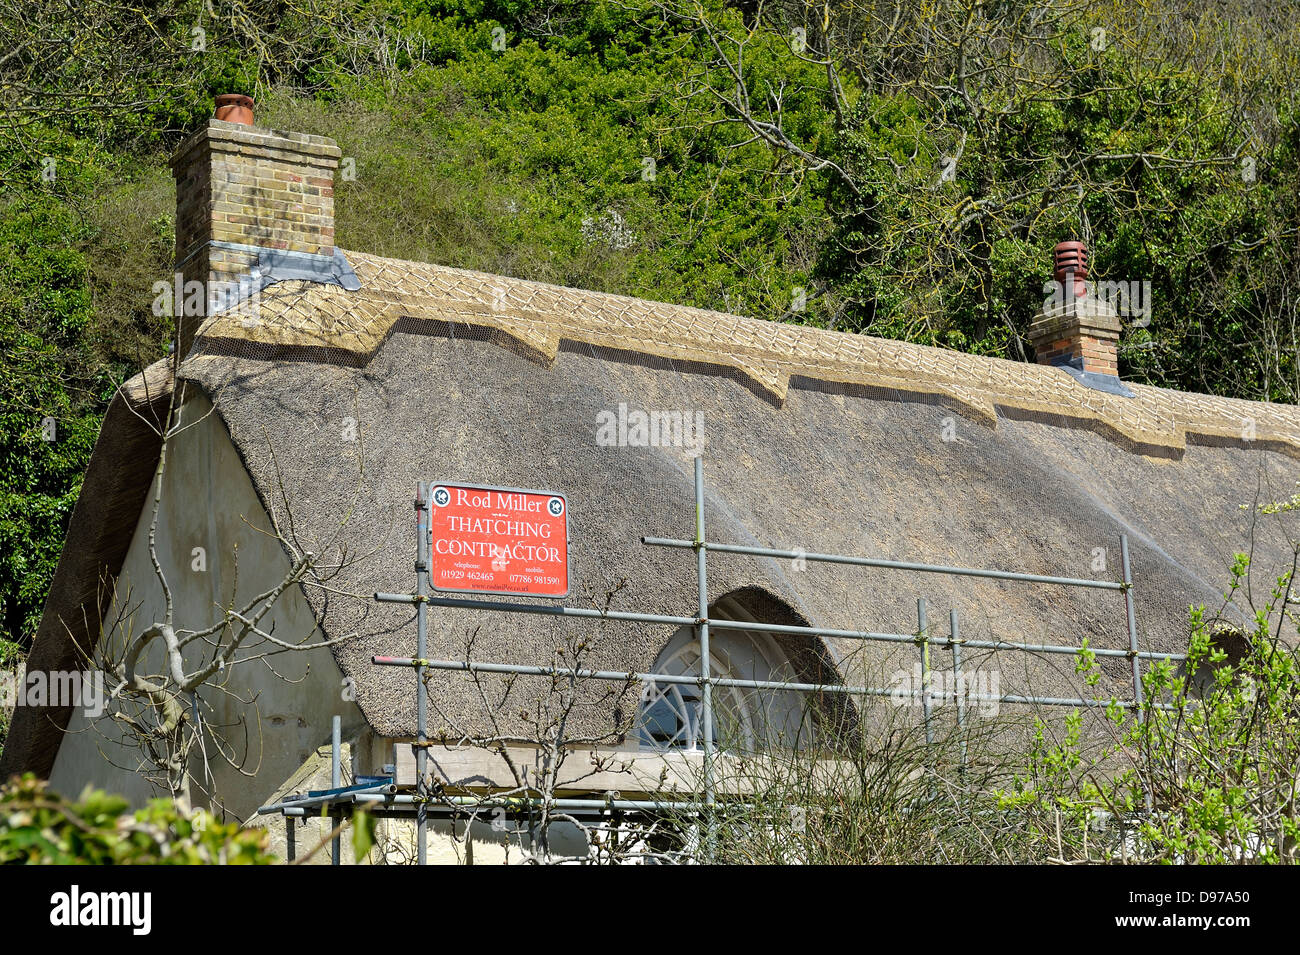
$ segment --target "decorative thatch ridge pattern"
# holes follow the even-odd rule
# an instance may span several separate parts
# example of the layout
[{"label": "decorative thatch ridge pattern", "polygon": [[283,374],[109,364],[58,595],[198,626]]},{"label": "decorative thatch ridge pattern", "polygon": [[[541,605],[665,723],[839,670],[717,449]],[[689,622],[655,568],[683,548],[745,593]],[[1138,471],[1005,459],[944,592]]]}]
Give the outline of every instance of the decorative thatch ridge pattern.
[{"label": "decorative thatch ridge pattern", "polygon": [[531,357],[549,364],[565,342],[719,367],[739,374],[777,405],[783,403],[790,386],[826,384],[929,395],[955,403],[974,418],[995,426],[999,409],[1075,421],[1142,452],[1177,456],[1190,439],[1197,443],[1269,447],[1300,459],[1300,408],[1130,385],[1137,397],[1127,399],[1086,388],[1060,369],[960,353],[948,350],[515,279],[434,265],[346,252],[363,286],[359,292],[305,282],[283,283],[263,291],[257,300],[211,318],[200,330],[200,350],[257,353],[257,345],[271,346],[265,357],[283,358],[293,354],[364,366],[398,324],[470,326],[502,332]]}]

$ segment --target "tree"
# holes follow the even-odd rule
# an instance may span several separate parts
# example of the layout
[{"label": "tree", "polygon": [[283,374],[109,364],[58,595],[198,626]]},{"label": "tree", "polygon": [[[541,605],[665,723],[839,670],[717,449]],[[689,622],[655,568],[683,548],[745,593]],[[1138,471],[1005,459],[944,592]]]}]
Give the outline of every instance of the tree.
[{"label": "tree", "polygon": [[169,129],[190,128],[210,109],[210,95],[222,84],[253,92],[281,83],[317,89],[332,71],[390,65],[404,50],[402,38],[394,35],[382,5],[296,0],[269,7],[237,0],[164,0],[133,6],[102,0],[85,0],[72,8],[58,0],[3,0],[0,9],[0,86],[7,90],[0,117],[0,184],[22,175],[38,178],[51,161],[65,160],[77,165],[84,157],[76,155],[77,137],[113,144],[156,145]]},{"label": "tree", "polygon": [[[560,807],[561,791],[583,788],[597,777],[621,779],[628,788],[660,790],[667,780],[666,769],[658,779],[648,779],[644,764],[654,762],[652,755],[617,748],[633,734],[637,714],[624,708],[639,688],[634,678],[610,682],[586,676],[597,634],[569,631],[556,643],[547,675],[494,677],[472,666],[480,627],[468,632],[464,646],[465,666],[482,719],[472,726],[449,711],[428,683],[435,671],[425,670],[424,694],[443,727],[440,738],[429,746],[481,751],[495,758],[493,765],[504,770],[505,779],[478,796],[466,796],[431,777],[423,783],[429,804],[447,806],[464,825],[466,852],[472,824],[487,822],[506,849],[507,862],[512,852],[529,864],[550,864],[575,861],[573,856],[555,852],[552,835],[557,826],[573,826],[589,843],[588,861],[598,864],[686,860],[671,810],[661,819],[616,811],[592,817]],[[614,597],[627,585],[620,580],[599,599],[589,592],[592,604],[607,611]],[[684,796],[667,788],[661,795],[666,803]]]}]

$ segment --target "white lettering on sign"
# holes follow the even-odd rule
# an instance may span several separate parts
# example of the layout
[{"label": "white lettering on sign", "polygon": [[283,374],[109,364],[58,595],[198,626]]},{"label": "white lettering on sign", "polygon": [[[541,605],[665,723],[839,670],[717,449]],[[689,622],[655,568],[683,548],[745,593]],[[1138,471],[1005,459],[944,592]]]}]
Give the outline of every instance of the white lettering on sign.
[{"label": "white lettering on sign", "polygon": [[554,597],[568,594],[567,507],[563,496],[544,491],[521,491],[465,485],[444,484],[435,486],[430,497],[430,581],[435,590]]}]

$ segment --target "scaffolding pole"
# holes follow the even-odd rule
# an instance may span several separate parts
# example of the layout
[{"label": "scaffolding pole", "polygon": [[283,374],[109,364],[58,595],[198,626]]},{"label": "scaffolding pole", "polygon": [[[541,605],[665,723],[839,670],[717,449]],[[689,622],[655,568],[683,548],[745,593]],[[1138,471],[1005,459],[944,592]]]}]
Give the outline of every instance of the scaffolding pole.
[{"label": "scaffolding pole", "polygon": [[[336,790],[341,787],[341,718],[338,714],[332,717],[331,748],[331,788]],[[335,834],[332,840],[331,849],[331,864],[337,866],[341,864],[341,835]],[[333,828],[337,829],[339,821],[331,810],[330,818],[333,824]]]},{"label": "scaffolding pole", "polygon": [[[1121,556],[1128,635],[1131,658],[1134,693],[1134,698],[1138,711],[1138,720],[1146,721],[1146,712],[1143,706],[1144,698],[1144,691],[1138,653],[1138,637],[1133,592],[1128,540],[1127,534],[1121,534]],[[1152,796],[1149,787],[1143,786],[1144,805],[1148,812],[1153,808]]]},{"label": "scaffolding pole", "polygon": [[967,742],[965,736],[965,708],[967,696],[965,692],[961,652],[962,642],[959,636],[959,628],[958,613],[956,609],[950,609],[950,637],[953,660],[954,693],[957,710],[957,719],[960,749],[960,771],[964,775],[967,763]]},{"label": "scaffolding pole", "polygon": [[[377,656],[371,656],[371,662],[376,665],[488,674],[537,676],[571,679],[587,679],[648,685],[686,685],[699,687],[700,677],[629,671],[613,671],[576,668]],[[847,695],[889,697],[899,699],[923,700],[927,694],[924,690],[914,690],[831,684],[755,680],[721,677],[710,677],[711,685],[747,689],[812,693],[839,693]],[[1138,704],[1128,701],[1014,695],[968,694],[966,700],[980,702],[1104,708],[1113,705],[1132,709]],[[933,700],[932,690],[928,695]]]},{"label": "scaffolding pole", "polygon": [[[424,658],[427,654],[427,592],[429,565],[429,484],[423,481],[418,484],[416,503],[418,536],[416,569],[417,625],[417,657]],[[419,744],[416,753],[417,780],[416,784],[417,806],[417,858],[420,865],[427,865],[427,792],[426,788],[427,756],[425,744],[427,740],[427,692],[424,682],[424,667],[417,665],[415,669],[417,694],[417,740]]]},{"label": "scaffolding pole", "polygon": [[[409,594],[376,592],[373,598],[380,602],[399,603],[425,602],[432,607],[485,610],[502,612],[695,627],[700,623],[700,618],[635,612],[611,611],[561,606],[522,604],[487,600],[420,596]],[[900,634],[730,620],[709,617],[710,630],[728,630],[914,644],[919,640],[916,633]],[[1077,646],[1054,644],[1029,644],[995,640],[963,640],[963,646],[973,649],[1021,651],[1035,653],[1076,655],[1081,648]],[[1100,657],[1107,657],[1181,661],[1187,655],[1175,653],[1098,648],[1090,651]],[[946,637],[930,637],[929,642],[936,646],[951,647],[951,639]]]},{"label": "scaffolding pole", "polygon": [[917,603],[918,630],[917,641],[921,658],[921,701],[925,738],[927,745],[933,743],[931,716],[931,682],[929,652],[927,637],[928,624],[927,617],[927,606],[925,598],[918,598]]},{"label": "scaffolding pole", "polygon": [[[702,715],[703,782],[706,807],[713,807],[715,800],[713,770],[713,687],[711,664],[707,579],[707,550],[705,529],[703,467],[702,457],[694,457],[695,520],[696,532],[695,550],[697,555],[698,620],[697,630],[700,647],[700,683],[702,699]],[[705,861],[711,860],[714,846],[714,822],[712,813],[705,813]]]},{"label": "scaffolding pole", "polygon": [[[833,563],[838,564],[942,574],[953,576],[966,576],[1099,589],[1122,590],[1125,585],[1119,582],[1050,576],[986,569],[939,565],[831,554],[815,553],[709,542],[707,547],[716,552]],[[643,537],[642,541],[645,545],[684,549],[694,549],[695,542],[669,538]]]}]

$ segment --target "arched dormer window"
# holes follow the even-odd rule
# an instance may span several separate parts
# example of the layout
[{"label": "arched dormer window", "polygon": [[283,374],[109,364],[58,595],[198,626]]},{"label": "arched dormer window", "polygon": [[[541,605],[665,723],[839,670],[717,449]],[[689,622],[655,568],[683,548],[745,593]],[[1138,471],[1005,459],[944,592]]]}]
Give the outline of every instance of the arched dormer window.
[{"label": "arched dormer window", "polygon": [[[714,745],[721,751],[752,752],[771,747],[796,748],[808,745],[815,735],[804,693],[785,690],[763,690],[714,685]],[[642,748],[694,751],[703,747],[701,690],[697,685],[664,683],[648,688],[640,705],[636,729],[636,741]],[[710,629],[711,674],[715,677],[765,681],[803,680],[781,644],[769,634],[756,631]],[[677,631],[656,659],[653,672],[674,675],[698,676],[701,671],[701,651],[695,628],[687,627]],[[755,618],[743,601],[732,595],[718,601],[710,612],[711,618],[754,622]]]}]

